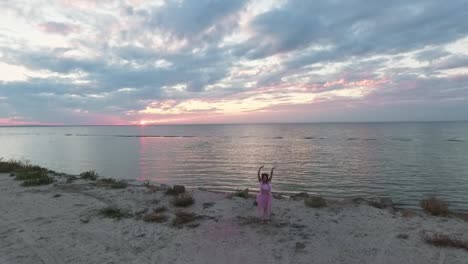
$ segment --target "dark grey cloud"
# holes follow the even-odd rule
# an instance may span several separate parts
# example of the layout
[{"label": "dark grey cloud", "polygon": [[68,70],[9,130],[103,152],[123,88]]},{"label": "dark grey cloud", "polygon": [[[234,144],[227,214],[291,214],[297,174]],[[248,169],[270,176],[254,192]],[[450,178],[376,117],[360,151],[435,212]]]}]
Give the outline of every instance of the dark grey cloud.
[{"label": "dark grey cloud", "polygon": [[178,38],[185,39],[191,39],[197,37],[205,31],[209,29],[216,33],[223,32],[234,26],[237,22],[234,18],[237,13],[245,4],[247,0],[232,0],[228,1],[218,0],[201,0],[197,1],[183,0],[171,0],[166,2],[164,6],[156,8],[147,13],[147,22],[150,27],[156,28],[169,33]]},{"label": "dark grey cloud", "polygon": [[364,1],[357,0],[345,1],[312,1],[290,0],[283,7],[258,15],[251,24],[256,34],[250,41],[236,51],[250,58],[260,58],[283,52],[299,50],[314,45],[328,49],[309,52],[293,58],[289,61],[290,67],[298,67],[316,62],[343,59],[355,56],[367,56],[380,53],[391,54],[429,46],[451,42],[468,34],[468,24],[463,22],[468,15],[468,5],[466,1],[455,0],[442,2],[434,0],[430,1]]}]

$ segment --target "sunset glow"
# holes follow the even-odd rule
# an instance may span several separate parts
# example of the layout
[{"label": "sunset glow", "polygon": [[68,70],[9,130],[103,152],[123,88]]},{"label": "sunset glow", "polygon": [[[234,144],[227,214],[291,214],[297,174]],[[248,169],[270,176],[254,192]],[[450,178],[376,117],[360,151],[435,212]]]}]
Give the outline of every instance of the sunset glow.
[{"label": "sunset glow", "polygon": [[[410,9],[403,3],[389,3],[382,5],[360,5],[352,1],[335,2],[271,1],[179,1],[165,0],[148,2],[135,0],[107,1],[84,0],[76,1],[57,0],[53,1],[36,0],[32,1],[2,1],[0,8],[0,125],[65,124],[151,125],[155,124],[225,122],[233,123],[252,122],[375,121],[422,120],[463,120],[468,109],[468,28],[463,20],[466,7],[459,1],[414,1]],[[453,12],[442,21],[437,18],[439,13]],[[396,107],[406,114],[393,112]],[[359,115],[372,110],[373,115]],[[332,113],[333,119],[326,118]]]}]

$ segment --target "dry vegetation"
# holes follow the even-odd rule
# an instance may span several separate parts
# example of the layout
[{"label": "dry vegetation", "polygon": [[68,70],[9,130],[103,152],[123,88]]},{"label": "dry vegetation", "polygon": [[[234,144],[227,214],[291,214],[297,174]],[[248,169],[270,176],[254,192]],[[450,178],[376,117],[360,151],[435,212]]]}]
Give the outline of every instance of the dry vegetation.
[{"label": "dry vegetation", "polygon": [[247,188],[248,189],[241,190],[237,190],[234,195],[235,196],[243,198],[249,198],[249,189]]},{"label": "dry vegetation", "polygon": [[172,204],[175,206],[180,207],[187,207],[193,204],[194,204],[194,199],[191,194],[185,193],[183,193],[178,195],[172,200]]},{"label": "dry vegetation", "polygon": [[439,247],[446,247],[459,248],[464,249],[468,251],[468,241],[466,240],[462,240],[454,238],[451,238],[450,236],[442,234],[437,234],[429,235],[425,234],[423,238],[425,242],[433,245]]},{"label": "dry vegetation", "polygon": [[148,222],[152,222],[161,223],[166,222],[169,218],[168,216],[162,213],[154,212],[149,214],[148,214],[143,217],[143,221]]},{"label": "dry vegetation", "polygon": [[172,225],[176,227],[181,227],[186,224],[192,223],[193,222],[199,218],[199,216],[194,213],[183,212],[181,211],[175,214],[175,218],[172,221]]},{"label": "dry vegetation", "polygon": [[304,199],[304,203],[307,207],[318,208],[326,207],[327,205],[326,200],[323,198],[319,196],[311,196]]},{"label": "dry vegetation", "polygon": [[96,181],[99,176],[98,172],[97,174],[94,170],[90,171],[87,171],[80,174],[80,178],[93,181]]},{"label": "dry vegetation", "polygon": [[435,197],[436,196],[432,196],[428,198],[421,201],[420,204],[421,208],[426,212],[432,215],[437,216],[445,216],[449,215],[450,212],[448,208],[448,203]]},{"label": "dry vegetation", "polygon": [[166,195],[176,195],[180,194],[185,193],[185,187],[181,185],[175,185],[172,187],[167,189],[166,191]]},{"label": "dry vegetation", "polygon": [[128,185],[128,183],[122,180],[117,180],[110,178],[102,178],[104,179],[99,179],[96,184],[99,186],[108,187],[114,189],[122,189],[127,187]]},{"label": "dry vegetation", "polygon": [[28,165],[24,162],[15,160],[4,161],[3,158],[0,158],[0,173],[7,173],[12,172],[18,169],[26,167]]},{"label": "dry vegetation", "polygon": [[101,209],[99,212],[99,214],[105,217],[110,218],[118,219],[130,217],[132,215],[128,213],[119,208],[111,206],[110,207],[106,207]]},{"label": "dry vegetation", "polygon": [[160,206],[156,208],[152,211],[156,213],[161,213],[167,211],[167,207],[163,206]]}]

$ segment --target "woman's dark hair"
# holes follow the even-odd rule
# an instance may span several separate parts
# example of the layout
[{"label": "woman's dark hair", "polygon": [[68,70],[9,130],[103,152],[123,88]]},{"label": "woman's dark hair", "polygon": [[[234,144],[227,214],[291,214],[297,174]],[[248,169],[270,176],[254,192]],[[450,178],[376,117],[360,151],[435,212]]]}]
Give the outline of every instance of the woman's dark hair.
[{"label": "woman's dark hair", "polygon": [[264,178],[265,177],[266,177],[266,181],[268,181],[269,174],[267,173],[262,173],[261,176],[262,183]]}]

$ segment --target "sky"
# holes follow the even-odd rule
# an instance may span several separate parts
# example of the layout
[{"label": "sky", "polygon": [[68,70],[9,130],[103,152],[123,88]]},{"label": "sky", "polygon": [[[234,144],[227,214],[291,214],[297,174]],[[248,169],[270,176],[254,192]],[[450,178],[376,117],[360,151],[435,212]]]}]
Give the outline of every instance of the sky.
[{"label": "sky", "polygon": [[0,0],[0,125],[131,125],[213,123],[349,122],[398,121],[435,121],[468,120],[468,2],[464,0],[400,0],[390,1],[344,0],[309,1],[299,0],[222,0],[167,0],[153,1],[131,0]]}]

